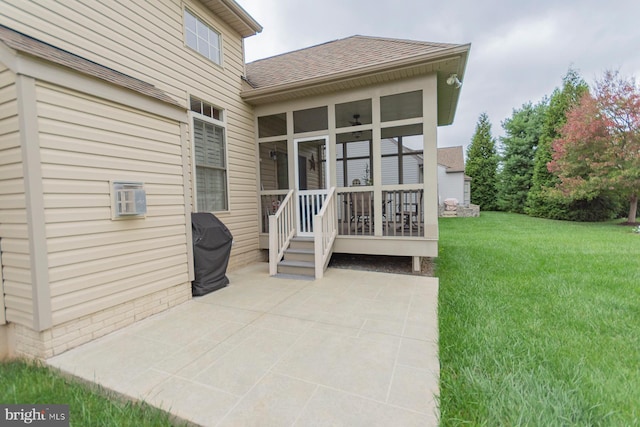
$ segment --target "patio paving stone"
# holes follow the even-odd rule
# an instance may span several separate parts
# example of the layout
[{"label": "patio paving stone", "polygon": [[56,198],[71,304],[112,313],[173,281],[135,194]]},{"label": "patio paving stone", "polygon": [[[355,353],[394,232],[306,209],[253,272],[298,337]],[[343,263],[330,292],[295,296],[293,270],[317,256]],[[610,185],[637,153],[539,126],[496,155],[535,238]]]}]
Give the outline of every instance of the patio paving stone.
[{"label": "patio paving stone", "polygon": [[231,283],[228,287],[190,301],[48,360],[49,364],[66,372],[136,399],[143,399],[195,424],[216,426],[437,426],[437,404],[439,365],[437,354],[437,278],[330,268],[322,280],[312,281],[268,276],[268,264],[258,263],[229,273]]}]

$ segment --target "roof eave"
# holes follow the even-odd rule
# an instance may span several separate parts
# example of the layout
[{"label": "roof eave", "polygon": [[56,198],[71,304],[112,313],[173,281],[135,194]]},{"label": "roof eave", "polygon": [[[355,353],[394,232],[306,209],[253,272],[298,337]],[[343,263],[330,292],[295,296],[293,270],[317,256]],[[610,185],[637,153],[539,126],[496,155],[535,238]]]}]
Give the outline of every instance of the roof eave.
[{"label": "roof eave", "polygon": [[[452,88],[451,86],[441,87],[440,81],[444,82],[450,73],[456,73],[461,81],[464,77],[467,59],[471,44],[465,44],[421,55],[416,55],[393,61],[376,64],[369,66],[316,77],[304,80],[261,88],[247,89],[241,92],[242,99],[251,104],[257,105],[305,96],[309,93],[326,93],[343,89],[345,85],[355,87],[359,87],[358,80],[368,76],[375,76],[392,80],[401,79],[393,76],[397,73],[430,65],[442,64],[435,71],[439,74],[446,74],[445,79],[438,78],[438,104],[439,117],[443,111],[447,112],[445,121],[438,120],[439,125],[452,123],[460,90]],[[440,105],[448,101],[454,105]]]},{"label": "roof eave", "polygon": [[[244,38],[249,37],[261,32],[263,28],[259,23],[234,0],[203,0],[202,3],[213,12],[220,16]],[[231,18],[223,12],[226,10],[231,14],[232,18]],[[228,17],[225,20],[225,14]]]},{"label": "roof eave", "polygon": [[460,54],[458,63],[456,68],[439,74],[438,85],[438,126],[445,126],[453,123],[462,87],[457,88],[446,83],[448,77],[452,74],[457,74],[458,79],[464,83],[464,79],[471,44],[467,44],[459,46],[465,50]]}]

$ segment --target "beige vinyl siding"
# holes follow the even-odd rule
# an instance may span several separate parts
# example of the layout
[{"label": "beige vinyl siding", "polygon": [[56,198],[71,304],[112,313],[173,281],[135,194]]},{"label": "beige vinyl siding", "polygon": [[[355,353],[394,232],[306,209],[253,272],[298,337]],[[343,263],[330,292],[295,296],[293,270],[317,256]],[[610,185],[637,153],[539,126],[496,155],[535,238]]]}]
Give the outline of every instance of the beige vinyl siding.
[{"label": "beige vinyl siding", "polygon": [[264,143],[259,144],[259,157],[261,160],[259,165],[260,169],[260,175],[261,177],[260,184],[264,190],[276,190],[278,187],[276,161],[271,160],[270,153],[275,149],[274,144]]},{"label": "beige vinyl siding", "polygon": [[20,145],[15,75],[0,63],[0,241],[2,282],[0,284],[0,309],[3,313],[0,317],[0,325],[6,320],[30,326],[33,322],[32,309],[32,297],[28,233],[21,146]]},{"label": "beige vinyl siding", "polygon": [[[74,1],[56,2],[52,0],[39,0],[27,2],[20,0],[4,0],[5,16],[8,26],[101,64],[149,82],[174,95],[179,100],[185,103],[187,90],[195,83],[189,80],[196,75],[207,76],[207,81],[197,82],[196,86],[215,88],[221,91],[221,99],[232,103],[238,95],[243,67],[241,37],[226,24],[218,19],[196,1],[156,1],[152,2],[132,1]],[[183,34],[183,4],[212,25],[223,37],[223,67],[214,64],[185,45]]]},{"label": "beige vinyl siding", "polygon": [[[189,96],[193,95],[224,110],[226,127],[229,193],[229,212],[215,213],[233,233],[235,239],[229,268],[258,258],[258,205],[256,175],[257,166],[255,155],[253,110],[239,97],[244,73],[243,44],[240,35],[196,0],[128,1],[101,1],[95,0],[58,2],[51,0],[3,0],[0,23],[98,63],[153,84],[169,94],[186,107]],[[183,10],[186,7],[221,33],[223,45],[223,66],[213,63],[185,45],[183,33]],[[82,158],[87,162],[84,171],[105,175],[100,169],[93,171],[94,166],[110,161],[110,153],[95,153],[93,158]],[[49,166],[48,174],[57,179],[65,179],[59,167]],[[120,164],[121,169],[144,167],[137,159]],[[76,195],[77,203],[93,203],[86,195]],[[61,153],[47,152],[49,156],[61,156]],[[167,153],[156,153],[157,158]]]},{"label": "beige vinyl siding", "polygon": [[[185,229],[181,134],[180,123],[47,84],[38,82],[37,93],[40,146],[52,316],[54,325],[106,309],[154,292],[181,285],[189,287],[187,239]],[[145,219],[111,220],[110,180],[142,181],[147,193],[147,214]]]}]

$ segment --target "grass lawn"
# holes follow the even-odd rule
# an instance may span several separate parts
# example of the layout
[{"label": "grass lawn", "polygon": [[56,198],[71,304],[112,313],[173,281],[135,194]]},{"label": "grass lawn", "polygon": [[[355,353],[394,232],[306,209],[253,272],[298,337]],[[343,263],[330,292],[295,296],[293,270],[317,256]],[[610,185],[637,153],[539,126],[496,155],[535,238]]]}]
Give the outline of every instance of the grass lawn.
[{"label": "grass lawn", "polygon": [[640,235],[625,227],[612,223],[573,223],[532,218],[515,214],[483,212],[480,218],[448,218],[440,220],[440,251],[435,271],[440,279],[439,310],[441,376],[441,425],[506,426],[640,426]]},{"label": "grass lawn", "polygon": [[90,426],[119,427],[123,426],[140,427],[173,426],[168,414],[145,404],[128,402],[99,391],[94,387],[70,380],[39,364],[17,360],[0,363],[0,404],[68,404],[70,425],[75,427],[82,426]]}]

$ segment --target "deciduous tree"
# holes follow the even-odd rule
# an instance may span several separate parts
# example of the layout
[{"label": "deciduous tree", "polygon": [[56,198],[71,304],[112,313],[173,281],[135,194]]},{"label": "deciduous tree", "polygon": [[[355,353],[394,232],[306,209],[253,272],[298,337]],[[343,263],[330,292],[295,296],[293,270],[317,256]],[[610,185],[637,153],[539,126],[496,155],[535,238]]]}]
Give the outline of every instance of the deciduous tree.
[{"label": "deciduous tree", "polygon": [[553,142],[553,159],[548,166],[550,171],[558,175],[560,182],[557,187],[562,193],[570,197],[589,200],[604,192],[608,192],[625,197],[629,201],[628,222],[635,222],[637,210],[638,193],[640,189],[640,91],[634,78],[623,78],[616,72],[607,71],[601,80],[596,82],[593,96],[586,94],[582,96],[580,103],[567,113],[567,121],[560,131],[561,137]]}]

